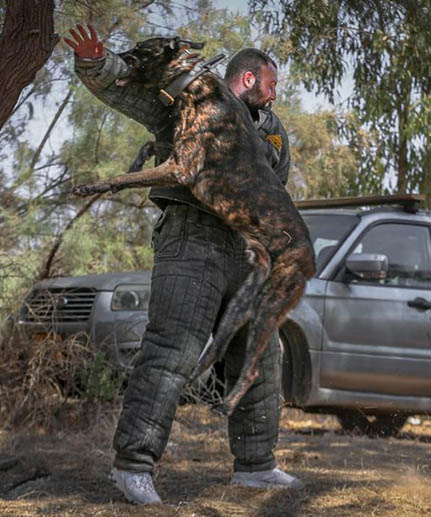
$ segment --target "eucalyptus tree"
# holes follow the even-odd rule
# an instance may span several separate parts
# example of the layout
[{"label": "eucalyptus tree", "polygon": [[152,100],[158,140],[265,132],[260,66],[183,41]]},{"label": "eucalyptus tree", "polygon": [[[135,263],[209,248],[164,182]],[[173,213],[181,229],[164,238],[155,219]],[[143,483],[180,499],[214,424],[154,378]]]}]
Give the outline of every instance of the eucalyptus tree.
[{"label": "eucalyptus tree", "polygon": [[59,39],[54,30],[54,0],[46,0],[40,3],[29,0],[8,0],[0,13],[3,19],[2,30],[0,37],[0,96],[2,100],[0,107],[0,129],[11,114],[22,90],[34,80],[36,74],[47,61]]},{"label": "eucalyptus tree", "polygon": [[402,192],[411,191],[430,192],[430,175],[431,69],[431,4],[429,0],[364,0],[359,2],[350,0],[249,0],[250,11],[255,18],[263,22],[275,41],[279,56],[298,71],[306,88],[324,94],[332,103],[344,80],[350,78],[353,90],[348,104],[353,112],[344,125],[344,133],[354,149],[355,141],[364,129],[375,135],[375,144],[359,155],[361,165],[360,178],[372,191],[382,190],[382,177],[394,174],[396,178],[395,190]]},{"label": "eucalyptus tree", "polygon": [[[311,113],[304,110],[297,95],[293,95],[283,99],[283,95],[276,103],[274,109],[288,132],[290,142],[291,168],[287,188],[292,197],[299,200],[320,198],[341,197],[354,194],[354,186],[358,168],[357,156],[338,134],[339,114],[334,110],[321,110]],[[363,141],[357,145],[364,146]]]}]

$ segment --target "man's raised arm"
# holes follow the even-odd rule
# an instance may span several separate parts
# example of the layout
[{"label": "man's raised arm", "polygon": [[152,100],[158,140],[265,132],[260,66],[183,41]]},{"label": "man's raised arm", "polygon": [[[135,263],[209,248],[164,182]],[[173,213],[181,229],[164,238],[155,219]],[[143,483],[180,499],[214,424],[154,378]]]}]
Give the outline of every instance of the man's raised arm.
[{"label": "man's raised arm", "polygon": [[77,30],[71,29],[70,33],[73,39],[65,38],[64,41],[75,51],[75,71],[82,82],[94,95],[107,105],[134,120],[142,124],[151,132],[156,135],[170,123],[169,119],[170,111],[159,100],[157,94],[146,89],[144,85],[136,81],[122,81],[130,75],[130,68],[120,55],[116,54],[104,47],[103,43],[99,38],[93,26],[89,24],[88,31],[81,25],[77,25]]},{"label": "man's raised arm", "polygon": [[64,41],[74,50],[75,56],[75,70],[78,76],[90,91],[98,95],[102,101],[112,104],[110,94],[105,100],[102,91],[111,86],[115,86],[115,81],[127,76],[129,72],[129,68],[122,58],[104,47],[93,26],[88,23],[88,32],[82,25],[78,24],[76,29],[69,29],[72,39],[64,38]]}]

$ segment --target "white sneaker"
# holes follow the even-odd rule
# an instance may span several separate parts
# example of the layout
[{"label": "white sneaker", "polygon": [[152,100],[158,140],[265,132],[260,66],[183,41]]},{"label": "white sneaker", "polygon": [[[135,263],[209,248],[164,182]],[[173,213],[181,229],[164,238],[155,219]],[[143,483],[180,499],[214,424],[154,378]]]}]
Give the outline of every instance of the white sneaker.
[{"label": "white sneaker", "polygon": [[239,485],[241,486],[267,489],[272,488],[289,488],[297,490],[304,490],[304,484],[299,479],[284,472],[278,468],[270,470],[251,472],[245,472],[239,471],[234,473],[232,477],[231,484]]},{"label": "white sneaker", "polygon": [[157,504],[162,502],[155,489],[151,473],[147,472],[136,473],[119,470],[114,467],[111,472],[110,479],[114,484],[124,495],[128,501],[137,504],[144,505]]}]

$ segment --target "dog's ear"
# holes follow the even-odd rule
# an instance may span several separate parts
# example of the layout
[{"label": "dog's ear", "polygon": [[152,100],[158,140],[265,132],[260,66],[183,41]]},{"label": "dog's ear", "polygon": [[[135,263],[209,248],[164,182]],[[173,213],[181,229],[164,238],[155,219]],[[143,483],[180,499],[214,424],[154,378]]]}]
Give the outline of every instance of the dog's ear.
[{"label": "dog's ear", "polygon": [[176,51],[177,50],[193,49],[195,50],[204,48],[205,42],[197,42],[189,40],[181,39],[179,37],[175,37],[171,38],[167,41],[167,46],[172,50]]}]

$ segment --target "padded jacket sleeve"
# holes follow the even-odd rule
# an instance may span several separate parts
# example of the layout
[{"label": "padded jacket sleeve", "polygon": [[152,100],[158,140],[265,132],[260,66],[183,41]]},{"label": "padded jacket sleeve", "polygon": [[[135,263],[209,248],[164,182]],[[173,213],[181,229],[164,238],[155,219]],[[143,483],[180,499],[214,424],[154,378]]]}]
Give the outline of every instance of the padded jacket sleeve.
[{"label": "padded jacket sleeve", "polygon": [[136,81],[127,81],[129,70],[128,66],[120,56],[106,49],[106,56],[96,59],[81,59],[75,55],[75,71],[82,82],[96,97],[109,106],[141,124],[154,134],[158,134],[170,124],[170,111],[159,100],[155,94]]}]

